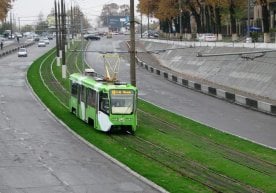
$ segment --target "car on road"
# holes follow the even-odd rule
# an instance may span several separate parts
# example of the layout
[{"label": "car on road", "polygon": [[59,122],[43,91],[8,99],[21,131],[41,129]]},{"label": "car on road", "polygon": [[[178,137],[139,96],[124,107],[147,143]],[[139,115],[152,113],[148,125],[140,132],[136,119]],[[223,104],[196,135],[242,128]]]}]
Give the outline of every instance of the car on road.
[{"label": "car on road", "polygon": [[27,43],[31,43],[35,41],[34,40],[33,36],[28,36],[25,42]]},{"label": "car on road", "polygon": [[112,34],[110,33],[109,33],[105,36],[109,39],[110,38],[112,38]]},{"label": "car on road", "polygon": [[45,36],[42,40],[46,43],[44,44],[49,44],[50,42],[48,38],[46,37]]},{"label": "car on road", "polygon": [[102,38],[100,36],[92,34],[85,34],[84,37],[84,39],[89,40],[99,40]]},{"label": "car on road", "polygon": [[18,57],[27,57],[28,56],[27,49],[25,48],[20,48],[18,52]]},{"label": "car on road", "polygon": [[39,41],[38,43],[38,47],[46,47],[46,45],[45,41]]},{"label": "car on road", "polygon": [[53,40],[54,36],[53,38],[53,35],[49,35],[46,37],[50,40]]},{"label": "car on road", "polygon": [[38,42],[40,39],[41,38],[37,35],[34,35],[34,41]]}]

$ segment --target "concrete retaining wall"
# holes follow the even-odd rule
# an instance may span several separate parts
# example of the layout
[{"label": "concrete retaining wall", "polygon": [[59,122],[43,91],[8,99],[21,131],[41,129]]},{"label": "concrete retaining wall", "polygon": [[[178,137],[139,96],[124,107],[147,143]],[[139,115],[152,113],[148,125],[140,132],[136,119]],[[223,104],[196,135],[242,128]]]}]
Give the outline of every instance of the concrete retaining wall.
[{"label": "concrete retaining wall", "polygon": [[196,81],[187,80],[177,76],[178,75],[173,75],[155,68],[149,65],[142,61],[138,58],[136,58],[137,60],[137,64],[148,71],[155,74],[160,76],[167,80],[175,83],[190,89],[192,89],[202,93],[216,97],[240,105],[256,110],[267,113],[272,115],[276,115],[276,105],[271,104],[263,101],[260,101],[243,96],[228,92],[224,90],[215,88],[211,86],[195,82]]}]

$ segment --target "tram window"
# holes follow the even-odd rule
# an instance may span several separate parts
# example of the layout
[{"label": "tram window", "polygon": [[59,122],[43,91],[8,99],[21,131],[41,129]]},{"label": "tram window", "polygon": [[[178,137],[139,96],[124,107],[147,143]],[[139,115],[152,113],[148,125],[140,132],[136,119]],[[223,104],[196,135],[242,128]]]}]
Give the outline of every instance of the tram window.
[{"label": "tram window", "polygon": [[100,109],[101,111],[106,113],[109,114],[109,101],[107,93],[101,93],[100,96]]},{"label": "tram window", "polygon": [[91,89],[87,89],[87,104],[90,106],[95,107],[96,105],[96,91]]},{"label": "tram window", "polygon": [[72,83],[71,86],[71,95],[75,97],[77,97],[78,85],[77,83]]}]

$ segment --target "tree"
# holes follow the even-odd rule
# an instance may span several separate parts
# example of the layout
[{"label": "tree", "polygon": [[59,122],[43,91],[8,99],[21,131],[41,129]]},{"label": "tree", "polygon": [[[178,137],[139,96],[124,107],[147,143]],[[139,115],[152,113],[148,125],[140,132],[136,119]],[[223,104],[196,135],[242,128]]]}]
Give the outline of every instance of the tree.
[{"label": "tree", "polygon": [[155,14],[157,11],[160,5],[160,1],[162,0],[139,0],[138,9],[142,14],[154,16],[158,18]]},{"label": "tree", "polygon": [[130,9],[129,5],[125,4],[121,5],[119,7],[119,15],[122,16],[129,16],[130,14]]},{"label": "tree", "polygon": [[109,16],[118,16],[119,14],[119,5],[115,3],[111,3],[109,4],[105,4],[102,9],[101,15],[100,17],[102,21],[104,26],[108,26],[108,20]]},{"label": "tree", "polygon": [[268,43],[269,41],[270,43],[269,27],[269,13],[267,0],[257,0],[257,4],[261,5],[262,9],[262,18],[263,26],[264,38],[264,42]]},{"label": "tree", "polygon": [[24,32],[22,33],[26,32],[30,32],[34,30],[33,26],[31,25],[26,25],[22,27],[21,28],[21,32]]},{"label": "tree", "polygon": [[11,7],[11,2],[14,0],[0,0],[0,20],[3,21],[6,17],[7,14]]},{"label": "tree", "polygon": [[45,29],[48,29],[48,25],[46,21],[45,22],[43,14],[41,11],[38,16],[38,20],[35,28],[35,32],[38,34],[42,34],[43,32],[48,31]]}]

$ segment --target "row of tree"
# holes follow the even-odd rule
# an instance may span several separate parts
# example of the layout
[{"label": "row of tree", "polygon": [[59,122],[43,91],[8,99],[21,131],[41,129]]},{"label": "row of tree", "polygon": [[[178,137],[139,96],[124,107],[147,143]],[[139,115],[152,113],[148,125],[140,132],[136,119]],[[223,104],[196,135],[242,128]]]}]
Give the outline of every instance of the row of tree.
[{"label": "row of tree", "polygon": [[[139,0],[138,9],[142,13],[154,17],[158,18],[160,21],[160,27],[162,31],[166,32],[170,32],[174,29],[177,33],[181,31],[189,33],[211,33],[222,34],[222,26],[230,23],[231,33],[234,40],[237,36],[237,24],[241,21],[247,21],[248,0]],[[262,7],[262,17],[263,31],[266,37],[269,32],[269,19],[268,0],[255,0],[253,5],[258,5]],[[195,25],[193,30],[193,28],[190,21],[194,20]],[[180,20],[182,22],[180,25]],[[180,26],[182,27],[180,30]]]},{"label": "row of tree", "polygon": [[115,3],[111,3],[109,4],[105,4],[102,9],[101,13],[100,18],[101,25],[106,26],[108,26],[108,22],[109,22],[108,18],[111,16],[129,16],[130,14],[130,9],[129,5],[125,4],[121,5],[119,5]]},{"label": "row of tree", "polygon": [[6,17],[7,14],[11,7],[11,4],[12,0],[0,0],[0,20],[3,21]]}]

